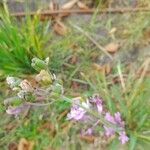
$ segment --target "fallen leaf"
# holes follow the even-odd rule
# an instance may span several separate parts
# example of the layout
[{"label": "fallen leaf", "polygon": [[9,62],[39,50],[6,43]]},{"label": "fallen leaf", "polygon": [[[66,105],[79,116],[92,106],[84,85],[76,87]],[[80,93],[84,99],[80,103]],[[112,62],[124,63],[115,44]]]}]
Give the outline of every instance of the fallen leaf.
[{"label": "fallen leaf", "polygon": [[90,8],[84,3],[80,1],[78,1],[77,4],[80,9],[85,9],[86,10]]},{"label": "fallen leaf", "polygon": [[9,131],[16,127],[16,123],[8,123],[4,128],[4,130]]},{"label": "fallen leaf", "polygon": [[17,143],[13,142],[11,142],[10,144],[9,142],[8,149],[9,150],[18,150],[18,148],[16,147],[18,147]]},{"label": "fallen leaf", "polygon": [[111,66],[108,62],[108,64],[101,65],[94,63],[93,66],[95,70],[108,74],[109,74],[111,70]]},{"label": "fallen leaf", "polygon": [[64,9],[70,9],[79,1],[77,0],[72,0],[64,4],[61,8]]},{"label": "fallen leaf", "polygon": [[43,130],[46,130],[52,135],[56,134],[55,133],[55,128],[54,124],[53,124],[50,122],[46,122],[42,124],[41,124],[38,129],[39,132],[43,132]]},{"label": "fallen leaf", "polygon": [[108,74],[110,73],[111,69],[111,67],[109,63],[104,65],[105,69],[105,73]]},{"label": "fallen leaf", "polygon": [[119,44],[117,43],[111,42],[113,43],[109,43],[109,44],[105,46],[105,50],[108,52],[112,53],[116,52],[119,48]]},{"label": "fallen leaf", "polygon": [[79,89],[79,84],[77,82],[73,81],[71,83],[71,88],[75,90]]},{"label": "fallen leaf", "polygon": [[80,139],[90,143],[93,143],[96,138],[95,136],[89,135],[83,135],[79,137],[81,138]]},{"label": "fallen leaf", "polygon": [[72,64],[76,64],[78,60],[78,59],[77,55],[73,55],[71,58],[70,63]]},{"label": "fallen leaf", "polygon": [[98,71],[105,72],[105,68],[101,65],[94,63],[93,66],[94,69]]},{"label": "fallen leaf", "polygon": [[21,138],[18,145],[18,150],[33,150],[34,142],[33,141],[29,141],[24,138]]},{"label": "fallen leaf", "polygon": [[66,34],[68,30],[66,26],[60,21],[58,21],[54,24],[53,29],[55,32],[56,33],[59,35],[63,35],[62,36]]}]

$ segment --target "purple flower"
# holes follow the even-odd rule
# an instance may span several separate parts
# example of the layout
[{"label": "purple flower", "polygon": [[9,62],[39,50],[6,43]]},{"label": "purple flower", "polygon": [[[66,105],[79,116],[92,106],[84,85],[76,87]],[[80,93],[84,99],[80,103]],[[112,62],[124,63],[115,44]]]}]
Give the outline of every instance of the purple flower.
[{"label": "purple flower", "polygon": [[87,135],[92,135],[93,131],[93,129],[92,128],[88,128],[86,132]]},{"label": "purple flower", "polygon": [[14,115],[16,115],[26,110],[26,109],[28,105],[18,105],[20,106],[12,107],[14,106],[9,106],[7,110],[6,109],[7,114]]},{"label": "purple flower", "polygon": [[108,137],[114,135],[115,134],[115,130],[113,128],[104,126],[106,136]]},{"label": "purple flower", "polygon": [[108,112],[107,112],[105,116],[105,119],[110,122],[114,124],[116,124],[114,117]]},{"label": "purple flower", "polygon": [[67,118],[68,120],[73,119],[78,120],[82,119],[84,115],[86,112],[83,108],[77,106],[73,106],[71,109],[70,113],[68,113]]},{"label": "purple flower", "polygon": [[126,131],[123,131],[119,133],[119,139],[123,145],[124,144],[129,140],[129,139],[125,132]]},{"label": "purple flower", "polygon": [[[67,118],[69,121],[71,119],[80,120],[84,118],[87,111],[88,108],[89,110],[90,104],[88,101],[84,102],[83,101],[80,105],[80,100],[79,102],[77,99],[76,103],[74,102],[72,107],[70,113],[68,113]],[[78,106],[81,105],[83,107]]]},{"label": "purple flower", "polygon": [[82,129],[81,131],[81,135],[92,135],[93,131],[93,129],[91,128],[86,129],[88,130]]},{"label": "purple flower", "polygon": [[121,116],[119,112],[118,112],[114,114],[114,118],[116,123],[120,125],[120,126],[124,128],[125,124],[124,125],[124,121],[122,121]]},{"label": "purple flower", "polygon": [[99,113],[102,113],[103,109],[103,104],[102,99],[101,99],[97,96],[95,96],[93,97],[89,100],[95,104],[97,108]]}]

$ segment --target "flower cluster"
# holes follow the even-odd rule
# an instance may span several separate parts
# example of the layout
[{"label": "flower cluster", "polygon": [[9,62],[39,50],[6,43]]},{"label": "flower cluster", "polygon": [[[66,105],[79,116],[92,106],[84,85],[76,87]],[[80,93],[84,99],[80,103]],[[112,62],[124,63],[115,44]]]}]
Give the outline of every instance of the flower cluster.
[{"label": "flower cluster", "polygon": [[[100,119],[102,119],[102,116],[104,116],[103,129],[104,127],[105,134],[108,138],[116,133],[120,134],[119,135],[119,140],[120,140],[122,144],[126,143],[129,139],[126,134],[125,129],[125,122],[123,121],[122,120],[120,113],[118,112],[115,113],[113,117],[109,112],[105,112],[103,107],[103,103],[102,99],[97,96],[95,96],[91,98],[86,100],[86,102],[80,101],[81,98],[74,101],[70,111],[67,116],[68,121],[69,120],[71,119],[82,122],[83,121],[86,119],[91,123],[91,120],[97,121],[95,122],[97,123],[92,123],[93,124],[92,127],[91,127],[86,130],[83,130],[82,128],[81,134],[92,134],[92,133],[94,129],[98,124]],[[93,118],[96,117],[91,115],[93,114],[90,114],[90,110],[96,110],[97,114],[99,115],[99,119]],[[118,131],[114,126],[118,127],[119,129]],[[86,122],[88,122],[87,120]]]},{"label": "flower cluster", "polygon": [[4,104],[7,106],[7,110],[6,111],[8,114],[17,115],[22,112],[23,112],[32,105],[38,104],[38,106],[43,106],[39,104],[45,104],[45,102],[52,101],[53,99],[57,99],[59,96],[63,94],[63,87],[60,81],[53,75],[49,72],[48,67],[48,63],[49,59],[48,58],[44,61],[41,60],[37,58],[33,58],[32,60],[32,64],[31,64],[34,68],[35,70],[39,71],[39,74],[36,75],[34,79],[37,85],[35,86],[34,86],[27,80],[22,80],[18,78],[9,76],[6,80],[11,89],[16,92],[16,96],[9,98],[8,98],[4,100]]},{"label": "flower cluster", "polygon": [[[119,131],[119,139],[121,142],[123,144],[127,142],[129,138],[127,136],[125,132],[125,125],[124,121],[122,121],[120,113],[118,112],[115,113],[113,117],[108,111],[105,115],[105,120],[106,120],[111,123],[115,125],[116,125],[121,128],[121,131]],[[105,126],[104,124],[105,133],[107,137],[108,135],[108,137],[113,135],[115,134],[115,130],[111,127]]]}]

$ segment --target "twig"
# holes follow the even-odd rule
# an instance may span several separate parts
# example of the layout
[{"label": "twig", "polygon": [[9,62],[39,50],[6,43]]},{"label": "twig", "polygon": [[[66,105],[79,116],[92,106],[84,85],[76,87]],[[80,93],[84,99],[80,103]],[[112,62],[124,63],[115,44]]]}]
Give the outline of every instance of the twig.
[{"label": "twig", "polygon": [[43,103],[35,103],[27,102],[25,103],[31,106],[35,106],[39,107],[42,106],[46,106],[50,105],[55,101],[50,101],[52,102],[41,104]]},{"label": "twig", "polygon": [[98,48],[104,53],[112,60],[113,59],[111,55],[107,52],[103,46],[102,46],[96,41],[86,32],[79,27],[75,25],[71,24],[69,24],[79,31],[84,35],[93,43],[98,47],[96,48]]},{"label": "twig", "polygon": [[34,11],[28,13],[24,12],[18,12],[10,14],[10,16],[19,17],[23,17],[27,15],[33,16],[38,14],[42,16],[49,16],[59,14],[65,14],[69,13],[67,14],[73,13],[86,14],[90,14],[95,12],[96,10],[98,14],[99,13],[128,13],[143,12],[150,12],[150,8],[149,7],[145,7],[131,8],[126,8],[122,7],[124,8],[115,8],[103,9],[99,10],[95,9],[87,9],[83,10],[81,9],[77,9],[61,10],[63,9],[51,11],[49,10],[38,13]]}]

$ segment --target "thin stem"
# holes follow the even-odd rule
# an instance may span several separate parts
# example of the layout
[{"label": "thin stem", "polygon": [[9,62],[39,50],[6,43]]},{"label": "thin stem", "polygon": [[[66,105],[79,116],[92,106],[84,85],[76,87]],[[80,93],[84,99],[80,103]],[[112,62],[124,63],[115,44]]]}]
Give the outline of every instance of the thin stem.
[{"label": "thin stem", "polygon": [[102,46],[96,41],[86,32],[78,26],[70,23],[70,25],[76,29],[84,35],[96,46],[98,47],[96,48],[98,48],[104,53],[112,60],[113,59],[111,55],[107,52],[105,48]]},{"label": "thin stem", "polygon": [[26,102],[26,104],[33,106],[41,107],[42,106],[46,106],[50,105],[55,102],[54,100],[52,101],[51,102],[42,104],[43,103],[36,103]]}]

